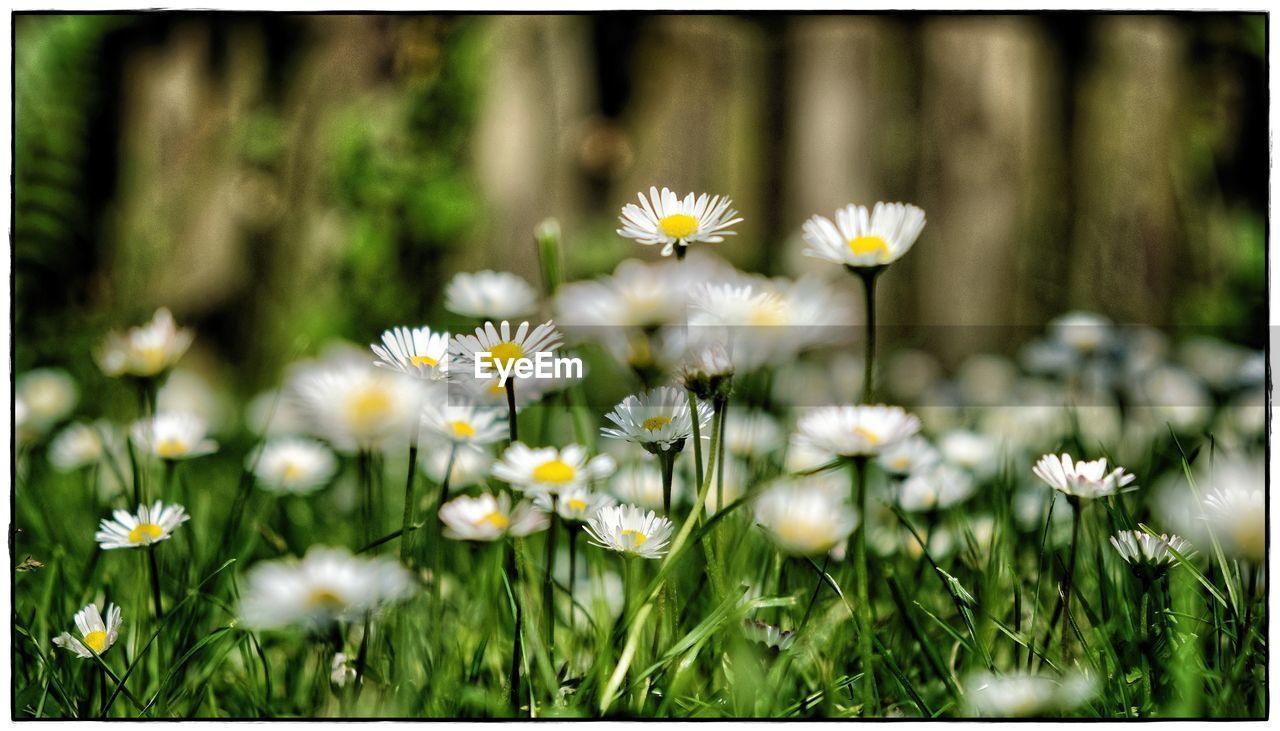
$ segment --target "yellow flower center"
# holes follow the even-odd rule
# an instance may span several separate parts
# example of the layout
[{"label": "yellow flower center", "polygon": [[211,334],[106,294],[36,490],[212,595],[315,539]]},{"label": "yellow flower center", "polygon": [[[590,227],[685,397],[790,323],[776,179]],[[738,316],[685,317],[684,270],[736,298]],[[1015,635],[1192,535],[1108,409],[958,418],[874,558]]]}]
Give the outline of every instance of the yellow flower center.
[{"label": "yellow flower center", "polygon": [[502,513],[496,511],[488,514],[476,521],[476,525],[487,523],[499,530],[505,530],[509,525],[509,517]]},{"label": "yellow flower center", "polygon": [[287,481],[296,479],[302,476],[304,471],[301,467],[293,463],[289,463],[285,467],[282,473],[282,479]]},{"label": "yellow flower center", "polygon": [[563,484],[572,481],[576,475],[575,468],[558,459],[554,459],[536,467],[533,472],[534,479],[539,482]]},{"label": "yellow flower center", "polygon": [[863,438],[869,445],[874,446],[880,442],[880,438],[878,435],[864,427],[858,426],[853,430],[855,434]]},{"label": "yellow flower center", "polygon": [[460,439],[474,437],[477,431],[468,423],[464,421],[452,421],[449,425],[455,437]]},{"label": "yellow flower center", "polygon": [[321,608],[335,610],[343,608],[346,603],[340,595],[330,589],[324,588],[316,588],[311,591],[307,598],[307,606],[315,608]]},{"label": "yellow flower center", "polygon": [[102,630],[95,630],[90,632],[83,637],[83,643],[91,649],[97,654],[101,654],[106,648],[107,633]]},{"label": "yellow flower center", "polygon": [[138,375],[145,376],[153,375],[164,368],[166,356],[164,349],[160,346],[151,346],[138,349],[136,353],[140,362]]},{"label": "yellow flower center", "polygon": [[163,458],[167,458],[178,457],[184,455],[188,452],[188,447],[182,440],[170,438],[159,442],[156,446],[156,454]]},{"label": "yellow flower center", "polygon": [[821,546],[815,543],[817,535],[816,527],[812,522],[796,518],[784,518],[775,528],[776,535],[784,541],[793,545],[810,547],[814,552],[824,549],[830,549],[829,545]]},{"label": "yellow flower center", "polygon": [[643,533],[637,530],[631,529],[624,529],[621,533],[622,539],[630,539],[633,546],[638,548],[647,540],[647,536]]},{"label": "yellow flower center", "polygon": [[749,324],[757,326],[776,326],[784,324],[786,322],[783,308],[780,303],[771,301],[763,305],[752,308],[749,318]]},{"label": "yellow flower center", "polygon": [[586,510],[587,504],[585,501],[577,498],[569,498],[566,502],[567,507],[576,512],[580,513]]},{"label": "yellow flower center", "polygon": [[671,419],[669,417],[662,415],[647,418],[642,424],[643,428],[650,432],[653,432],[671,423]]},{"label": "yellow flower center", "polygon": [[159,538],[163,534],[163,530],[159,525],[152,523],[140,523],[129,532],[128,539],[131,544],[148,544]]},{"label": "yellow flower center", "polygon": [[847,243],[848,247],[855,256],[862,256],[870,254],[875,254],[884,255],[889,253],[889,249],[887,244],[881,237],[875,236],[860,236],[850,239]]},{"label": "yellow flower center", "polygon": [[498,366],[499,364],[505,368],[510,367],[513,362],[523,356],[523,351],[520,345],[510,342],[504,342],[495,346],[490,349],[491,362]]},{"label": "yellow flower center", "polygon": [[903,456],[895,459],[892,464],[897,470],[906,470],[910,466],[911,462],[909,457]]},{"label": "yellow flower center", "polygon": [[374,388],[357,394],[349,403],[349,417],[357,429],[369,428],[385,417],[390,410],[392,405],[391,397],[383,390]]},{"label": "yellow flower center", "polygon": [[422,355],[411,356],[410,360],[411,364],[417,367],[433,367],[437,366],[439,362],[437,359]]},{"label": "yellow flower center", "polygon": [[695,217],[685,214],[672,214],[660,220],[659,227],[664,234],[670,237],[678,239],[685,239],[697,231],[699,222]]}]

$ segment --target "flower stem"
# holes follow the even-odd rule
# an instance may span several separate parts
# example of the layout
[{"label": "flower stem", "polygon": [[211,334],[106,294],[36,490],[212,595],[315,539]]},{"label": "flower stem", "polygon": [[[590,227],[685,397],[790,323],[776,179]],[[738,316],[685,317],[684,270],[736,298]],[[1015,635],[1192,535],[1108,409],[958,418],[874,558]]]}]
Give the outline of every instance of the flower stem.
[{"label": "flower stem", "polygon": [[509,433],[509,439],[511,443],[519,442],[515,393],[515,383],[512,378],[508,378],[505,384],[506,397],[508,409]]},{"label": "flower stem", "polygon": [[513,542],[509,542],[506,548],[507,552],[505,568],[512,595],[515,610],[513,635],[512,656],[509,674],[510,691],[509,700],[513,713],[518,715],[520,707],[520,683],[522,660],[522,645],[521,638],[523,622],[523,610],[519,595],[518,580],[519,580],[515,554],[516,548]]},{"label": "flower stem", "polygon": [[576,605],[574,597],[577,561],[577,535],[580,529],[576,524],[571,523],[567,526],[568,538],[569,566],[569,573],[567,586],[570,599],[569,605],[570,613],[570,629],[572,634],[573,624],[575,617]]},{"label": "flower stem", "polygon": [[418,436],[420,420],[415,419],[410,440],[402,520],[402,532],[400,540],[400,555],[401,561],[407,563],[411,561],[411,535],[409,529],[413,522],[416,467],[418,451]]},{"label": "flower stem", "polygon": [[703,470],[701,448],[701,439],[697,396],[691,391],[687,391],[692,424],[692,433],[695,479],[695,485],[700,487],[703,479]]},{"label": "flower stem", "polygon": [[877,280],[884,267],[857,267],[856,272],[860,277],[864,286],[866,321],[864,372],[861,403],[868,404],[872,402],[875,365],[876,339],[875,314],[875,290]]},{"label": "flower stem", "polygon": [[673,473],[676,453],[672,450],[668,450],[660,453],[660,458],[662,465],[662,478],[663,504],[664,516],[671,516],[672,489]]},{"label": "flower stem", "polygon": [[1078,541],[1081,521],[1082,503],[1078,497],[1068,496],[1068,500],[1073,510],[1072,537],[1070,547],[1067,571],[1064,582],[1063,609],[1063,621],[1061,639],[1061,655],[1064,663],[1068,656],[1071,620],[1070,615],[1071,596],[1073,591],[1073,583],[1078,547]]},{"label": "flower stem", "polygon": [[866,545],[867,507],[867,481],[868,461],[866,457],[854,457],[851,463],[855,499],[859,515],[859,524],[854,536],[854,566],[856,573],[856,592],[859,620],[858,643],[863,675],[863,716],[867,715],[868,709],[876,706],[877,693],[873,666],[872,637],[873,615],[868,583]]},{"label": "flower stem", "polygon": [[823,583],[830,559],[830,551],[824,557],[823,563],[817,577],[814,588],[801,621],[796,630],[797,637],[802,633],[810,617]]},{"label": "flower stem", "polygon": [[549,527],[547,533],[544,565],[543,588],[543,608],[546,637],[546,645],[548,657],[552,656],[554,645],[554,599],[553,566],[555,557],[556,539],[556,529],[560,518],[556,512],[558,496],[551,494],[551,509],[549,515]]},{"label": "flower stem", "polygon": [[153,543],[146,548],[149,566],[151,588],[152,590],[155,617],[157,622],[163,620],[163,610],[159,576],[159,570],[157,560],[155,554],[155,547]]}]

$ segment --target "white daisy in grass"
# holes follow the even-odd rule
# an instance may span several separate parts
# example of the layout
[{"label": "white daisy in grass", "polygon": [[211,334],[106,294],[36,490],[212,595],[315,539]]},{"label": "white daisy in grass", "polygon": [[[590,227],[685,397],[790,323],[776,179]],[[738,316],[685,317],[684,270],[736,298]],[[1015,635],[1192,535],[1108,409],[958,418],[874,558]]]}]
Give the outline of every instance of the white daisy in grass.
[{"label": "white daisy in grass", "polygon": [[52,368],[41,368],[26,372],[15,381],[15,393],[21,400],[25,407],[25,420],[28,425],[35,427],[41,432],[58,423],[71,413],[79,400],[79,389],[74,379],[65,370]]},{"label": "white daisy in grass", "polygon": [[730,453],[742,457],[757,458],[769,455],[781,445],[783,435],[777,420],[764,411],[756,410],[735,409],[728,412],[725,419],[724,436],[725,445]]},{"label": "white daisy in grass", "polygon": [[1073,461],[1069,454],[1064,453],[1060,456],[1043,455],[1033,468],[1033,473],[1052,488],[1072,498],[1100,498],[1135,489],[1131,484],[1136,480],[1135,476],[1118,467],[1108,472],[1106,458],[1090,461]]},{"label": "white daisy in grass", "polygon": [[190,518],[182,506],[174,504],[166,505],[160,501],[155,501],[151,506],[140,505],[135,515],[119,508],[113,512],[113,519],[103,519],[94,538],[103,550],[144,547],[169,539],[176,528]]},{"label": "white daisy in grass", "polygon": [[[663,509],[663,490],[661,469],[656,458],[650,458],[623,465],[609,480],[608,491],[621,502],[637,505],[645,509],[658,510]],[[686,493],[686,483],[682,474],[678,470],[673,474],[672,495],[672,505],[681,505]]]},{"label": "white daisy in grass", "polygon": [[152,417],[135,422],[131,429],[131,436],[140,449],[161,459],[173,461],[195,458],[213,453],[219,448],[217,442],[207,437],[207,423],[200,417],[187,413],[160,413]]},{"label": "white daisy in grass", "polygon": [[420,448],[421,456],[418,462],[421,471],[436,484],[441,484],[444,478],[446,469],[450,469],[450,489],[455,490],[478,484],[482,484],[491,471],[494,459],[487,451],[477,446],[460,445],[454,454],[452,468],[449,468],[451,445],[432,438],[422,441]]},{"label": "white daisy in grass", "polygon": [[328,483],[337,470],[337,460],[329,448],[316,440],[298,437],[287,437],[271,440],[246,458],[246,469],[251,469],[256,477],[259,485],[268,491],[297,494],[308,494]]},{"label": "white daisy in grass", "polygon": [[[613,497],[606,493],[593,491],[581,487],[559,494],[554,502],[554,511],[564,520],[571,523],[585,523],[601,509],[616,503]],[[541,493],[534,497],[534,505],[544,512],[548,513],[552,512],[553,502],[551,493]]]},{"label": "white daisy in grass", "polygon": [[794,643],[796,635],[794,630],[783,630],[779,627],[765,622],[748,618],[744,619],[743,628],[744,635],[747,639],[764,645],[772,650],[779,651],[789,649]]},{"label": "white daisy in grass", "polygon": [[872,267],[888,265],[899,259],[911,248],[925,225],[925,213],[921,208],[907,204],[878,202],[870,211],[864,206],[850,204],[836,211],[834,223],[824,216],[816,215],[805,222],[802,228],[802,235],[809,247],[804,250],[805,255],[852,267]]},{"label": "white daisy in grass", "polygon": [[336,652],[331,660],[330,673],[330,680],[333,685],[340,688],[345,686],[348,683],[354,681],[357,676],[357,672],[353,664],[353,658],[348,657],[345,653]]},{"label": "white daisy in grass", "polygon": [[83,422],[76,422],[67,426],[50,441],[48,455],[50,463],[60,472],[69,472],[97,464],[106,454],[106,442],[105,431],[111,428],[104,422],[91,424]]},{"label": "white daisy in grass", "polygon": [[650,559],[660,559],[665,553],[675,525],[666,518],[633,505],[617,505],[601,508],[588,522],[585,529],[593,545],[627,555]]},{"label": "white daisy in grass", "polygon": [[443,403],[427,407],[423,412],[422,423],[425,433],[436,436],[447,442],[462,445],[485,445],[495,443],[507,437],[507,416],[504,410],[497,407],[486,407],[468,403],[449,404]]},{"label": "white daisy in grass", "polygon": [[68,632],[64,632],[53,638],[53,644],[76,654],[79,658],[88,659],[104,654],[117,640],[122,622],[121,608],[109,603],[106,606],[106,616],[105,621],[96,604],[88,604],[73,616],[79,638]]},{"label": "white daisy in grass", "polygon": [[476,272],[462,272],[455,275],[445,287],[445,308],[454,313],[479,319],[502,320],[530,314],[537,309],[537,296],[535,290],[522,278],[512,273],[487,270]]},{"label": "white daisy in grass", "polygon": [[248,628],[267,630],[295,626],[312,629],[326,626],[335,621],[359,620],[366,613],[406,597],[413,591],[413,579],[409,572],[397,562],[387,557],[365,557],[353,555],[345,548],[312,546],[301,560],[294,558],[266,561],[256,564],[246,574],[245,585],[237,611]]},{"label": "white daisy in grass", "polygon": [[[629,395],[605,417],[616,426],[600,428],[603,436],[632,442],[655,454],[681,450],[692,433],[694,417],[686,394],[678,389],[664,386],[639,394]],[[712,414],[712,408],[704,402],[697,402],[697,416],[700,430],[708,427]]]},{"label": "white daisy in grass", "polygon": [[616,464],[612,457],[601,455],[589,458],[585,448],[578,445],[569,445],[561,449],[552,447],[531,448],[519,441],[507,448],[492,470],[493,476],[530,495],[541,493],[559,493],[586,486],[593,481],[608,477],[616,470]]},{"label": "white daisy in grass", "polygon": [[920,428],[920,419],[897,406],[876,405],[860,406],[816,407],[803,415],[797,422],[797,437],[800,442],[807,443],[821,451],[844,457],[874,457],[896,444],[916,434]]},{"label": "white daisy in grass", "polygon": [[[510,369],[519,360],[535,360],[540,353],[553,353],[561,345],[562,337],[551,320],[532,328],[529,322],[523,322],[513,330],[510,323],[504,320],[496,326],[493,322],[487,322],[472,334],[455,336],[451,353],[457,367],[463,370],[465,374],[475,376],[477,361],[484,360],[490,372],[496,372],[499,367]],[[518,380],[520,384],[537,379],[523,378]],[[513,372],[510,377],[517,378]]]},{"label": "white daisy in grass", "polygon": [[373,365],[427,380],[444,380],[448,374],[448,356],[450,337],[449,332],[434,332],[427,326],[415,328],[398,327],[385,331],[382,336],[382,345],[374,344],[370,346],[378,359]]},{"label": "white daisy in grass", "polygon": [[179,328],[168,309],[160,308],[148,324],[132,328],[125,333],[110,332],[96,354],[97,361],[104,374],[110,377],[129,376],[148,378],[156,376],[171,368],[186,352],[194,338],[192,331],[186,328]]},{"label": "white daisy in grass", "polygon": [[910,476],[903,482],[898,491],[898,503],[906,511],[926,511],[949,508],[966,500],[975,495],[976,483],[972,475],[964,470],[949,464],[935,464],[931,469]]},{"label": "white daisy in grass", "polygon": [[[946,461],[969,470],[981,478],[992,476],[1000,468],[1002,446],[999,438],[984,433],[963,429],[948,431],[939,440],[939,449]],[[1024,410],[1021,405],[1010,410],[1017,411]],[[1004,412],[1011,409],[998,409]]]},{"label": "white daisy in grass", "polygon": [[1265,491],[1266,485],[1264,461],[1238,456],[1218,456],[1210,465],[1200,468],[1197,480],[1201,498],[1200,514],[1228,553],[1260,564],[1266,557],[1267,529]]},{"label": "white daisy in grass", "polygon": [[1113,339],[1113,324],[1109,319],[1096,313],[1081,311],[1071,311],[1053,319],[1048,325],[1049,335],[1057,342],[1081,354],[1090,354],[1101,350],[1111,344]]},{"label": "white daisy in grass", "polygon": [[623,226],[616,233],[645,245],[663,245],[661,256],[669,256],[674,252],[682,255],[685,247],[694,242],[721,243],[724,236],[736,234],[729,228],[742,221],[727,197],[689,194],[682,200],[672,191],[664,187],[661,191],[651,186],[647,199],[643,193],[639,194],[640,205],[626,204],[619,219]]},{"label": "white daisy in grass", "polygon": [[549,526],[549,516],[527,501],[519,504],[513,509],[508,495],[502,494],[496,497],[490,493],[483,493],[476,497],[460,496],[444,504],[439,511],[439,518],[445,524],[444,535],[452,539],[485,542],[496,541],[508,535],[520,537],[544,530]]},{"label": "white daisy in grass", "polygon": [[780,550],[787,554],[809,556],[824,554],[849,537],[857,526],[858,520],[857,512],[841,494],[847,489],[830,489],[831,481],[825,477],[783,478],[772,483],[754,502],[756,522],[763,527]]},{"label": "white daisy in grass", "polygon": [[877,464],[888,473],[904,477],[929,471],[942,461],[942,454],[924,437],[916,435],[898,442],[885,449],[877,458]]},{"label": "white daisy in grass", "polygon": [[1169,565],[1177,560],[1171,549],[1184,557],[1190,556],[1194,551],[1189,542],[1180,536],[1164,534],[1156,536],[1140,531],[1121,531],[1110,537],[1110,542],[1125,561],[1134,565],[1148,565],[1154,567],[1161,567]]},{"label": "white daisy in grass", "polygon": [[290,391],[300,410],[310,418],[309,429],[329,442],[342,452],[372,449],[406,434],[413,419],[419,418],[418,408],[422,398],[421,386],[417,381],[400,377],[385,370],[373,368],[366,363],[336,360],[307,366],[290,383]]},{"label": "white daisy in grass", "polygon": [[1089,676],[1079,673],[1061,677],[1020,672],[998,675],[985,671],[970,674],[964,682],[966,715],[997,718],[1016,718],[1041,716],[1071,711],[1090,700],[1096,692],[1096,685]]}]

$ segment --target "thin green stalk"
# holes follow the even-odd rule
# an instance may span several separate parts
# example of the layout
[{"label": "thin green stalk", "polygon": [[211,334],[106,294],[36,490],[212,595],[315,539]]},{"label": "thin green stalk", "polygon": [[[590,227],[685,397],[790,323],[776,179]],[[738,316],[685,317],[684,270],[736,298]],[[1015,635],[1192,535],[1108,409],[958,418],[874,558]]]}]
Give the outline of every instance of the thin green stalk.
[{"label": "thin green stalk", "polygon": [[663,512],[664,516],[671,516],[671,510],[673,474],[676,452],[673,450],[662,451],[659,456],[662,466]]},{"label": "thin green stalk", "polygon": [[692,434],[695,478],[695,485],[701,486],[703,477],[703,471],[700,428],[698,407],[699,403],[696,395],[691,391],[687,391],[692,424]]},{"label": "thin green stalk", "polygon": [[863,676],[863,711],[865,716],[868,708],[874,709],[878,704],[871,636],[873,621],[867,574],[868,566],[866,553],[867,497],[867,481],[868,461],[864,456],[851,459],[851,466],[856,503],[860,518],[858,527],[855,533],[854,557],[855,581],[859,620],[858,644]]},{"label": "thin green stalk", "polygon": [[1064,582],[1063,609],[1063,619],[1061,639],[1061,655],[1064,667],[1068,658],[1070,631],[1070,609],[1071,599],[1078,547],[1078,543],[1083,503],[1078,497],[1068,496],[1068,500],[1073,510],[1072,534],[1067,571]]},{"label": "thin green stalk", "polygon": [[411,548],[412,538],[408,529],[413,523],[413,516],[415,505],[415,485],[420,419],[414,419],[410,441],[402,520],[402,532],[400,544],[400,560],[408,565],[412,559]]},{"label": "thin green stalk", "polygon": [[877,267],[857,267],[853,268],[860,277],[864,286],[864,296],[866,315],[866,326],[863,388],[861,401],[864,405],[872,402],[874,383],[876,340],[875,313],[875,291],[878,278],[884,267]]},{"label": "thin green stalk", "polygon": [[558,496],[551,494],[551,509],[549,515],[549,527],[547,532],[543,584],[543,610],[545,626],[547,654],[550,658],[553,652],[555,631],[553,566],[555,557],[556,539],[556,530],[560,515],[556,512]]},{"label": "thin green stalk", "polygon": [[519,441],[515,392],[515,382],[513,378],[507,378],[505,385],[506,397],[508,409],[509,433],[509,441],[512,443]]},{"label": "thin green stalk", "polygon": [[163,611],[158,564],[155,554],[155,544],[147,545],[146,552],[148,559],[150,578],[153,600],[155,620],[161,621],[164,615]]},{"label": "thin green stalk", "polygon": [[830,559],[830,551],[825,556],[817,577],[815,581],[815,586],[806,608],[801,621],[796,630],[796,636],[801,635],[810,617],[818,596],[822,587]]},{"label": "thin green stalk", "polygon": [[513,714],[519,715],[520,703],[520,690],[522,659],[522,645],[521,638],[523,623],[523,613],[522,604],[519,598],[518,580],[518,570],[516,565],[515,546],[513,542],[507,542],[505,569],[514,607],[514,622],[513,639],[509,677],[510,688],[509,699]]}]

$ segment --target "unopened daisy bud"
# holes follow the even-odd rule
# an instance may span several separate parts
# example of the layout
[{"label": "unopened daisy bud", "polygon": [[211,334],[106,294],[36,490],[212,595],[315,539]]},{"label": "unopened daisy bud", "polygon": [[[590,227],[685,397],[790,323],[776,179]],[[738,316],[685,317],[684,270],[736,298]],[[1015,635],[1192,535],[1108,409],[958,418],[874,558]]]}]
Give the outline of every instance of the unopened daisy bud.
[{"label": "unopened daisy bud", "polygon": [[588,522],[585,529],[594,545],[629,556],[636,556],[648,559],[657,559],[665,555],[674,527],[672,522],[666,518],[632,505],[602,507]]},{"label": "unopened daisy bud", "polygon": [[561,230],[559,222],[554,218],[548,218],[539,223],[535,228],[534,235],[538,250],[539,261],[545,289],[548,295],[554,297],[563,279],[563,267],[561,253]]},{"label": "unopened daisy bud", "polygon": [[1104,497],[1137,488],[1128,486],[1136,480],[1135,476],[1118,467],[1108,473],[1106,459],[1075,462],[1065,453],[1060,456],[1044,455],[1033,468],[1034,474],[1051,487],[1074,499]]},{"label": "unopened daisy bud", "polygon": [[461,496],[443,505],[439,511],[439,518],[445,524],[444,535],[450,539],[485,542],[495,541],[507,536],[521,537],[546,529],[549,524],[548,516],[529,503],[523,502],[512,509],[510,499],[505,493],[496,497],[488,492],[477,497]]},{"label": "unopened daisy bud", "polygon": [[170,369],[188,349],[195,335],[187,328],[178,328],[170,311],[162,307],[146,325],[132,328],[125,333],[111,332],[95,355],[103,374],[110,377],[127,376],[150,378],[155,377]]},{"label": "unopened daisy bud", "polygon": [[727,197],[689,194],[682,200],[672,191],[664,187],[660,192],[652,186],[647,199],[643,193],[639,194],[640,205],[626,204],[619,219],[623,226],[616,232],[621,236],[632,239],[643,245],[663,245],[661,256],[670,256],[673,252],[681,259],[688,245],[695,242],[720,243],[725,236],[736,234],[729,228],[742,221]]},{"label": "unopened daisy bud", "polygon": [[[660,387],[640,394],[628,396],[605,417],[617,426],[600,429],[603,436],[632,442],[655,454],[680,451],[692,433],[693,417],[686,395],[673,387]],[[697,405],[697,416],[700,429],[705,428],[711,419],[712,409],[700,401]]]},{"label": "unopened daisy bud", "polygon": [[105,622],[96,604],[89,604],[75,614],[74,618],[79,638],[65,631],[52,639],[54,644],[74,653],[80,658],[87,659],[102,655],[116,642],[122,622],[121,608],[109,603],[106,606],[106,617]]},{"label": "unopened daisy bud", "polygon": [[174,504],[168,505],[156,500],[151,506],[141,505],[134,514],[118,509],[113,512],[113,519],[103,519],[94,538],[103,550],[144,547],[169,539],[176,528],[190,518],[182,506]]},{"label": "unopened daisy bud", "polygon": [[135,422],[131,430],[132,438],[139,448],[163,460],[170,461],[184,460],[211,454],[219,448],[217,442],[207,437],[207,423],[195,415],[184,413],[160,413],[152,417]]},{"label": "unopened daisy bud", "polygon": [[696,348],[680,367],[678,378],[681,384],[699,399],[712,401],[727,398],[731,390],[732,378],[734,374],[734,365],[725,348],[717,343]]},{"label": "unopened daisy bud", "polygon": [[1189,542],[1179,536],[1163,534],[1158,536],[1139,531],[1121,531],[1110,537],[1110,542],[1125,561],[1130,564],[1132,569],[1140,575],[1157,575],[1164,572],[1177,558],[1174,551],[1186,558],[1194,552]]},{"label": "unopened daisy bud", "polygon": [[881,267],[892,263],[909,251],[925,225],[925,212],[914,205],[878,202],[871,211],[864,206],[851,204],[837,211],[834,222],[817,214],[804,223],[802,230],[804,240],[809,246],[803,254],[854,268]]}]

